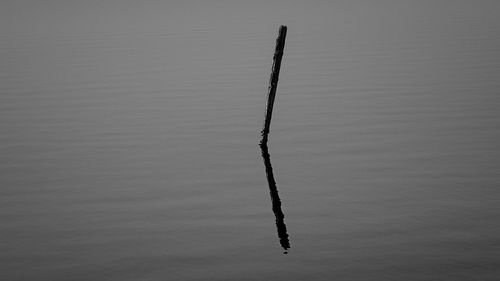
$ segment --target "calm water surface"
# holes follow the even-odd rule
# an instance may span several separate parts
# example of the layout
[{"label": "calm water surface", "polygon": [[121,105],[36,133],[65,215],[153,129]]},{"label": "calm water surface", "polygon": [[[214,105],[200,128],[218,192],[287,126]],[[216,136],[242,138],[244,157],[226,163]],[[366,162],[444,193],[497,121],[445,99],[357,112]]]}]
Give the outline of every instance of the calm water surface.
[{"label": "calm water surface", "polygon": [[[487,280],[496,280],[500,274],[500,212],[499,205],[500,165],[500,4],[495,1],[263,1],[51,1],[4,1],[0,6],[0,280]],[[280,24],[289,26],[269,144],[270,161],[264,161],[258,144],[276,33]],[[281,248],[264,163],[271,161],[290,245],[287,256]]]}]

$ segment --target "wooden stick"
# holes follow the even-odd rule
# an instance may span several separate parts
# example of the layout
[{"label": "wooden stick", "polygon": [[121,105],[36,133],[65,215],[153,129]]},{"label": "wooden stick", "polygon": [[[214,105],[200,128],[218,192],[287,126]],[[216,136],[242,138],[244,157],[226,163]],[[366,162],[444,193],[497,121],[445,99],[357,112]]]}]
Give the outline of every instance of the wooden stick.
[{"label": "wooden stick", "polygon": [[270,78],[267,104],[266,115],[262,132],[261,131],[262,136],[261,145],[267,144],[268,139],[268,135],[270,131],[270,126],[273,109],[276,92],[278,82],[281,63],[285,42],[287,30],[287,26],[280,26],[278,37],[276,41],[275,53],[274,53],[272,70]]}]

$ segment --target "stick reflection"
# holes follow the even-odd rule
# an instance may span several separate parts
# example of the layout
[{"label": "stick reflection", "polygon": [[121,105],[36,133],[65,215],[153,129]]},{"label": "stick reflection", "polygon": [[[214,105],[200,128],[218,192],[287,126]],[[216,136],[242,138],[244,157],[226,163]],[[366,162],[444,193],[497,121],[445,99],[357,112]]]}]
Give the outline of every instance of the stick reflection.
[{"label": "stick reflection", "polygon": [[281,201],[279,197],[274,176],[267,144],[263,143],[260,145],[265,166],[267,179],[269,186],[272,203],[272,209],[275,215],[276,221],[276,225],[279,239],[281,245],[285,251],[284,254],[287,254],[287,251],[290,247],[286,226],[284,222],[284,215],[281,208]]}]

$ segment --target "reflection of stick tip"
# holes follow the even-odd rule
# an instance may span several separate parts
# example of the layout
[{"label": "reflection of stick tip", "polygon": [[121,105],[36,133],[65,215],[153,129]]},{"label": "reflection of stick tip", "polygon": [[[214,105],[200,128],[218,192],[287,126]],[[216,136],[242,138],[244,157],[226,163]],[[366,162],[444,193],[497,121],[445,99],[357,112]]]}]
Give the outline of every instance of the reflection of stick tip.
[{"label": "reflection of stick tip", "polygon": [[270,193],[272,205],[272,209],[274,213],[276,221],[275,221],[277,229],[279,240],[282,247],[285,250],[284,254],[287,254],[290,247],[289,236],[287,233],[287,229],[284,220],[284,214],[281,207],[281,201],[278,192],[274,176],[267,144],[265,143],[261,143],[261,148],[262,156],[264,160],[265,170],[266,168],[266,174],[269,186]]}]

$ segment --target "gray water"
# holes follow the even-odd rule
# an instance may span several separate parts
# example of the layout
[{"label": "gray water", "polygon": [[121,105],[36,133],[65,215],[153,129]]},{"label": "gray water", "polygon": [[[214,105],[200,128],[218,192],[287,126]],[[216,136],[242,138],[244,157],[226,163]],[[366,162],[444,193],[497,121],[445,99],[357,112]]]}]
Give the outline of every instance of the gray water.
[{"label": "gray water", "polygon": [[[470,280],[498,280],[500,273],[500,146],[500,4],[496,1],[158,1],[6,1],[0,7],[0,280]],[[280,24],[289,26],[269,141],[269,152],[290,246],[286,256],[281,246],[259,142],[276,35]]]}]

